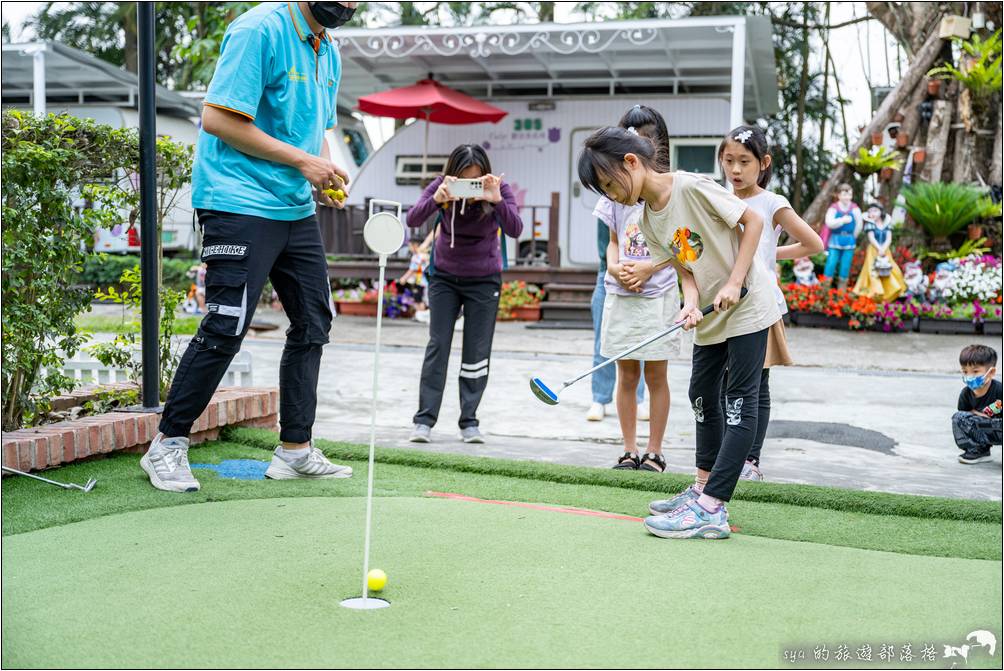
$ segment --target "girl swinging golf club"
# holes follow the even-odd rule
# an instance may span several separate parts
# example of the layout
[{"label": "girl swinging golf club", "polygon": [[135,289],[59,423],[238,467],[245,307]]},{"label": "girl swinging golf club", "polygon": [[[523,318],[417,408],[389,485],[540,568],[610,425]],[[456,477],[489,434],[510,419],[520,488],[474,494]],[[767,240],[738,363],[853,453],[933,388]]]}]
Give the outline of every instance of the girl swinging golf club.
[{"label": "girl swinging golf club", "polygon": [[[670,264],[676,268],[685,301],[676,321],[682,321],[685,329],[695,329],[692,373],[689,394],[696,420],[696,482],[670,500],[652,502],[645,527],[651,534],[669,538],[725,538],[731,533],[724,504],[730,500],[756,431],[758,388],[764,361],[768,328],[781,318],[768,272],[755,256],[763,226],[763,217],[711,179],[684,172],[662,172],[652,143],[627,130],[613,127],[599,130],[586,140],[578,165],[579,180],[588,188],[627,206],[643,200],[646,205],[640,224],[652,257],[651,262],[634,264],[631,270],[634,282],[645,283],[656,270]],[[724,419],[718,402],[724,367],[730,368]],[[713,304],[715,312],[705,317],[699,305]],[[749,291],[740,302],[743,287]]]}]

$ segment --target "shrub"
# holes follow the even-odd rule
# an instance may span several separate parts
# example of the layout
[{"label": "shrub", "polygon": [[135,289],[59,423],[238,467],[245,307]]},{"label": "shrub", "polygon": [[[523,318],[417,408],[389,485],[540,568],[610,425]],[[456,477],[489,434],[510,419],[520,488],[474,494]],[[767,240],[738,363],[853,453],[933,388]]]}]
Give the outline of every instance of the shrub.
[{"label": "shrub", "polygon": [[987,213],[987,202],[981,189],[967,185],[937,182],[912,184],[903,189],[906,212],[936,240],[943,240]]},{"label": "shrub", "polygon": [[[140,264],[140,256],[103,253],[95,253],[87,256],[84,262],[83,269],[76,282],[97,290],[106,290],[112,286],[117,286],[124,272]],[[162,282],[165,287],[187,293],[194,281],[188,274],[192,266],[199,263],[198,259],[163,258],[162,263]]]},{"label": "shrub", "polygon": [[[3,430],[16,429],[48,412],[48,398],[73,388],[73,381],[61,372],[62,356],[76,353],[86,337],[75,329],[74,317],[88,307],[92,296],[88,290],[71,288],[83,267],[86,248],[96,227],[110,228],[119,220],[123,196],[104,187],[112,172],[138,162],[136,131],[117,129],[63,115],[39,117],[10,109],[2,115],[2,189],[3,249],[2,294],[4,311],[2,323],[2,360]],[[75,209],[74,202],[82,198],[89,206]]]}]

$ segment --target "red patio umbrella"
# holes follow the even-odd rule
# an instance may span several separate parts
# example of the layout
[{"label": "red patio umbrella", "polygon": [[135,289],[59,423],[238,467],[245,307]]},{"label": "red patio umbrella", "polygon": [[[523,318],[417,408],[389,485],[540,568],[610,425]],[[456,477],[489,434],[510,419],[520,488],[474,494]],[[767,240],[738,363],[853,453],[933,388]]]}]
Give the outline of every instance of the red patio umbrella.
[{"label": "red patio umbrella", "polygon": [[430,122],[449,124],[468,124],[488,121],[496,123],[506,116],[507,112],[457,91],[431,79],[424,79],[411,86],[371,94],[358,98],[358,110],[378,116],[402,119],[413,118],[424,118],[426,122],[422,167],[425,173],[428,148],[428,127]]}]

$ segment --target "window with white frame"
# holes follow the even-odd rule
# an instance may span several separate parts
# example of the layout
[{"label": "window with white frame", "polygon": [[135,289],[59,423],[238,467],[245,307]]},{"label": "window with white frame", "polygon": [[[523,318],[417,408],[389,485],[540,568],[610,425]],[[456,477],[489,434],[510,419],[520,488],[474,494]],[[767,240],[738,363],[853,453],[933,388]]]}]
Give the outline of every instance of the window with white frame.
[{"label": "window with white frame", "polygon": [[717,154],[720,138],[681,138],[670,140],[670,159],[672,169],[707,175],[719,181],[722,176]]},{"label": "window with white frame", "polygon": [[428,156],[425,160],[425,168],[423,172],[423,156],[402,155],[396,157],[395,166],[395,181],[397,185],[419,185],[431,181],[443,173],[449,156]]}]

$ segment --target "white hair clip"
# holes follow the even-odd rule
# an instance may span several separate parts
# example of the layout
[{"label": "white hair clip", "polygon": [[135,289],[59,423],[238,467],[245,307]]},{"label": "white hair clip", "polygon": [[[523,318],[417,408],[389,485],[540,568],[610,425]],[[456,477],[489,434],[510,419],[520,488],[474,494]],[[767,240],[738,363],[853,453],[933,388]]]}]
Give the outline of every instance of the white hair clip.
[{"label": "white hair clip", "polygon": [[745,144],[749,140],[753,134],[753,130],[746,130],[733,137],[735,141]]},{"label": "white hair clip", "polygon": [[635,127],[632,126],[627,128],[628,132],[629,132],[635,135],[638,135],[638,133]]}]

